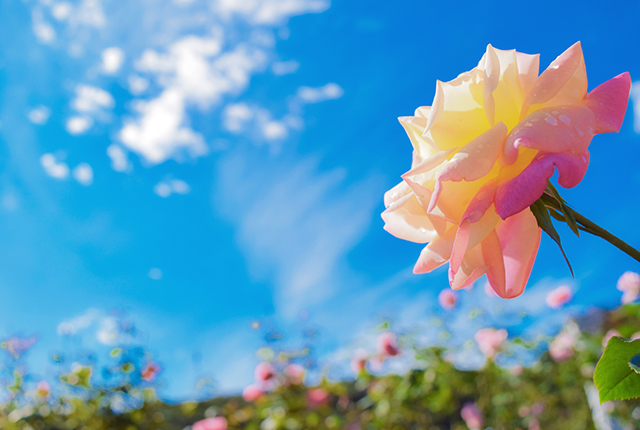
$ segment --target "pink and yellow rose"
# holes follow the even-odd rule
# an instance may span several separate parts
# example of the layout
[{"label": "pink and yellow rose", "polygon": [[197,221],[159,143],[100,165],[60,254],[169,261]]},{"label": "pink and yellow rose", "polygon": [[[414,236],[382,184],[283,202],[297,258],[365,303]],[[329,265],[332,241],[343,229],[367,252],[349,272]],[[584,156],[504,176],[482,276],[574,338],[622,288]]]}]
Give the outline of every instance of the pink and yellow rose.
[{"label": "pink and yellow rose", "polygon": [[449,82],[438,81],[433,106],[417,108],[415,116],[399,118],[414,147],[412,168],[402,176],[403,181],[385,194],[384,228],[398,238],[426,244],[414,268],[414,273],[427,273],[449,261],[449,280],[453,289],[463,289],[485,273],[495,293],[504,298],[514,298],[522,293],[531,272],[540,241],[541,231],[529,207],[543,194],[549,178],[558,170],[558,183],[564,187],[573,187],[582,180],[589,162],[589,144],[594,134],[619,131],[625,112],[631,83],[629,73],[623,73],[587,93],[587,78],[581,45],[577,42],[561,55],[538,77],[539,56],[500,50],[489,45],[478,66]]}]

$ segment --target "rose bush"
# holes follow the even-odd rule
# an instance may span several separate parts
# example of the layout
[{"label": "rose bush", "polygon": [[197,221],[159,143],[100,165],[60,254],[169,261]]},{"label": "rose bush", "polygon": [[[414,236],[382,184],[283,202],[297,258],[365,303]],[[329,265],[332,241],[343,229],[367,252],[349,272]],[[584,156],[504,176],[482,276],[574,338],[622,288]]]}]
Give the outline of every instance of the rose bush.
[{"label": "rose bush", "polygon": [[414,273],[427,273],[449,261],[449,280],[453,289],[463,289],[484,274],[497,294],[504,298],[514,298],[522,293],[528,280],[538,249],[541,231],[529,207],[542,196],[548,180],[557,168],[559,185],[572,188],[582,180],[589,162],[588,146],[594,134],[619,131],[625,113],[631,83],[629,73],[623,73],[587,93],[587,76],[581,46],[578,42],[553,61],[546,71],[538,76],[539,56],[500,50],[489,46],[477,67],[447,83],[438,81],[432,107],[418,107],[414,116],[400,118],[414,148],[411,169],[402,176],[403,181],[385,194],[385,229],[399,238],[426,244],[414,268]]}]

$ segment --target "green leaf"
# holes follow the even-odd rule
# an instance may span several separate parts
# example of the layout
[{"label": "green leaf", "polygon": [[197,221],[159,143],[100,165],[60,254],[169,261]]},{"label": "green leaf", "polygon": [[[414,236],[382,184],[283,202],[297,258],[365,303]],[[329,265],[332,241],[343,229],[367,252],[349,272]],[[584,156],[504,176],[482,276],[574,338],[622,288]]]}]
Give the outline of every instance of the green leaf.
[{"label": "green leaf", "polygon": [[631,361],[637,363],[637,355],[640,354],[640,340],[633,341],[617,337],[612,337],[607,344],[604,352],[596,367],[594,377],[594,382],[598,390],[601,403],[612,400],[620,400],[636,398],[640,397],[640,374],[636,373],[631,365]]},{"label": "green leaf", "polygon": [[575,277],[572,267],[562,247],[560,236],[553,225],[549,211],[542,200],[543,199],[539,199],[530,206],[531,210],[535,217],[540,228],[544,231],[557,243],[573,277]]}]

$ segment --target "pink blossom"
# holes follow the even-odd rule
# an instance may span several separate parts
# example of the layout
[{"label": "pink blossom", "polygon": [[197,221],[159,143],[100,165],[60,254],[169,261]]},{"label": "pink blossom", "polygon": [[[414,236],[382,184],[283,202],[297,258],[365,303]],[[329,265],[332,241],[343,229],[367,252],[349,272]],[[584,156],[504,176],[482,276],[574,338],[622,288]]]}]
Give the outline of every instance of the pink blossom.
[{"label": "pink blossom", "polygon": [[46,397],[49,395],[50,391],[50,384],[46,381],[42,380],[37,383],[37,387],[36,390],[38,394],[42,397]]},{"label": "pink blossom", "polygon": [[368,357],[367,351],[361,348],[356,351],[352,360],[351,361],[351,368],[356,375],[358,375],[365,370],[366,365]]},{"label": "pink blossom", "polygon": [[572,292],[569,286],[563,285],[553,290],[547,295],[546,300],[547,305],[553,309],[558,309],[571,300],[573,296]]},{"label": "pink blossom", "polygon": [[574,352],[573,348],[574,348],[576,340],[574,336],[563,332],[558,335],[551,343],[549,346],[549,352],[551,356],[555,361],[559,362],[564,360],[572,356]]},{"label": "pink blossom", "polygon": [[256,382],[261,383],[265,383],[271,381],[275,376],[275,370],[272,365],[266,362],[260,362],[256,367],[254,373],[255,378]]},{"label": "pink blossom", "polygon": [[530,421],[528,426],[528,430],[540,430],[540,424],[538,420],[534,418]]},{"label": "pink blossom", "polygon": [[285,369],[284,373],[285,373],[288,382],[295,385],[299,385],[303,383],[305,372],[305,368],[298,364],[289,364]]},{"label": "pink blossom", "polygon": [[602,342],[603,347],[606,347],[607,344],[610,339],[615,336],[621,337],[621,334],[615,329],[610,329],[604,336]]},{"label": "pink blossom", "polygon": [[253,384],[244,388],[242,396],[245,401],[249,402],[253,402],[260,398],[264,395],[264,392],[257,385]]},{"label": "pink blossom", "polygon": [[145,380],[145,381],[149,382],[154,380],[161,370],[161,367],[157,364],[153,362],[148,362],[142,370],[141,375],[141,379]]},{"label": "pink blossom", "polygon": [[485,328],[477,331],[474,338],[479,348],[484,355],[489,358],[494,357],[501,349],[503,342],[507,339],[508,335],[507,331],[504,329],[497,330],[492,328]]},{"label": "pink blossom", "polygon": [[309,407],[314,408],[320,407],[328,404],[329,398],[330,397],[326,390],[322,388],[313,388],[308,390],[307,395],[307,403]]},{"label": "pink blossom", "polygon": [[516,377],[520,376],[522,374],[523,368],[521,365],[515,365],[509,369],[510,374]]},{"label": "pink blossom", "polygon": [[445,289],[440,292],[438,297],[439,303],[442,308],[446,310],[449,310],[455,307],[457,302],[457,294],[450,289]]},{"label": "pink blossom", "polygon": [[617,283],[617,289],[623,291],[622,304],[630,303],[634,302],[638,297],[640,293],[640,275],[634,272],[627,271],[620,277]]},{"label": "pink blossom", "polygon": [[382,357],[389,356],[396,356],[400,354],[400,349],[397,343],[396,337],[394,333],[388,332],[384,332],[379,335],[378,340],[378,351]]},{"label": "pink blossom", "polygon": [[476,404],[471,402],[467,402],[469,403],[465,403],[461,410],[461,416],[469,428],[473,430],[482,428],[484,419],[482,412]]},{"label": "pink blossom", "polygon": [[227,430],[227,420],[223,417],[213,417],[211,418],[207,418],[203,420],[197,422],[192,425],[193,430]]}]

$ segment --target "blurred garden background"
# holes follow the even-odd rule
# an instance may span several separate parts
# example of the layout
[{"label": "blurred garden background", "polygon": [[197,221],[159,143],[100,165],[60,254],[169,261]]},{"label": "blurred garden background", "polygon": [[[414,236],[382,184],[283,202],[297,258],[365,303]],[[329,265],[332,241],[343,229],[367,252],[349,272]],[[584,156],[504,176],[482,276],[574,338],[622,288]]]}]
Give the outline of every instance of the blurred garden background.
[{"label": "blurred garden background", "polygon": [[[640,285],[631,274],[620,284],[623,272],[640,272],[639,264],[600,239],[558,228],[575,273],[573,279],[554,242],[544,236],[526,292],[508,302],[486,292],[484,277],[469,288],[449,296],[446,268],[419,277],[411,272],[422,245],[397,240],[382,229],[383,193],[398,182],[410,163],[410,144],[396,118],[433,101],[437,79],[447,81],[476,66],[487,45],[541,55],[541,71],[571,44],[581,40],[591,88],[624,71],[640,82],[640,2],[575,4],[540,1],[534,4],[406,1],[402,3],[328,0],[0,0],[0,329],[3,351],[0,425],[21,428],[183,428],[205,418],[225,417],[225,426],[255,428],[473,428],[473,419],[484,418],[477,428],[639,428],[640,411],[632,401],[600,406],[589,398],[589,383],[606,334],[614,328],[626,338],[640,332],[635,302]],[[581,185],[562,194],[576,209],[638,248],[640,84],[634,83],[621,133],[599,135],[592,141],[590,167]],[[482,329],[497,330],[493,351],[486,349],[477,334]],[[261,363],[271,363],[273,376],[256,382],[255,368]],[[242,391],[256,383],[262,396],[242,400]],[[557,347],[555,358],[547,349],[560,334]],[[398,339],[381,347],[386,332]]]}]

